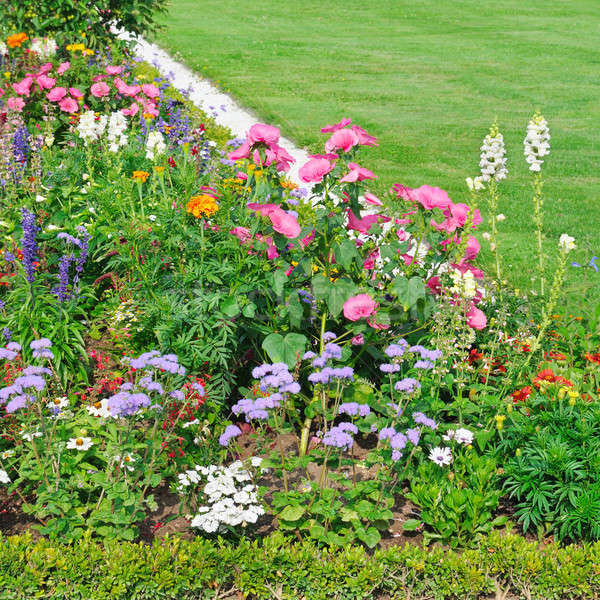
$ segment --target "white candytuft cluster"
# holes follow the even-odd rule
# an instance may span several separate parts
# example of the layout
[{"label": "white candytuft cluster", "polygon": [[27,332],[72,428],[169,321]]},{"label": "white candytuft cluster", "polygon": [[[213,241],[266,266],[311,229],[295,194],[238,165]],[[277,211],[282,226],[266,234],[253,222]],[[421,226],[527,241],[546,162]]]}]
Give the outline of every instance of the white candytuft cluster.
[{"label": "white candytuft cluster", "polygon": [[495,124],[491,128],[489,133],[484,139],[481,148],[480,162],[481,174],[481,181],[487,182],[491,179],[495,179],[496,181],[500,181],[505,178],[508,172],[506,168],[506,156],[504,141],[502,135]]},{"label": "white candytuft cluster", "polygon": [[540,113],[536,113],[528,123],[526,136],[524,140],[524,154],[529,165],[529,170],[533,172],[540,172],[543,162],[542,158],[550,153],[550,136],[547,122]]},{"label": "white candytuft cluster", "polygon": [[[259,517],[265,513],[264,507],[259,502],[256,487],[252,481],[252,477],[250,473],[241,461],[236,461],[227,467],[212,465],[207,467],[199,466],[178,475],[179,483],[178,492],[183,493],[188,488],[199,485],[206,480],[203,490],[206,497],[206,505],[200,507],[191,522],[191,527],[196,527],[207,533],[212,533],[225,530],[227,526],[232,527],[249,523],[256,523]],[[253,467],[259,467],[263,459],[254,457],[249,460]]]}]

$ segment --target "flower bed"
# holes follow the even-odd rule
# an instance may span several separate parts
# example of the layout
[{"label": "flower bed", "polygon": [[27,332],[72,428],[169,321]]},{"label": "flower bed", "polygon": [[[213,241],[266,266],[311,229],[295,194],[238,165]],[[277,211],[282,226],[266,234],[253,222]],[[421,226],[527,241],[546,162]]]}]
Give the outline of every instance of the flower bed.
[{"label": "flower bed", "polygon": [[[483,141],[479,177],[467,180],[464,203],[427,184],[413,190],[398,183],[382,198],[368,190],[376,175],[364,165],[377,140],[349,119],[323,127],[324,152],[310,156],[298,173],[307,190],[285,178],[293,159],[279,144],[280,129],[263,123],[252,126],[244,139],[229,139],[146,65],[137,64],[123,48],[93,50],[82,44],[57,45],[14,33],[0,51],[6,81],[2,89],[0,200],[3,206],[0,269],[1,401],[0,478],[8,493],[3,501],[10,514],[26,513],[31,530],[55,540],[79,540],[85,536],[133,541],[166,532],[213,538],[219,535],[245,544],[278,530],[302,542],[312,540],[320,549],[350,546],[387,547],[408,541],[454,548],[486,547],[486,537],[511,521],[526,532],[572,542],[597,540],[600,505],[597,464],[599,365],[598,311],[589,319],[557,314],[573,239],[565,233],[557,242],[558,269],[551,273],[540,242],[535,264],[537,296],[526,298],[506,285],[498,198],[508,173],[502,135],[495,124]],[[548,123],[536,112],[528,126],[523,150],[532,173],[535,236],[543,238],[543,162],[549,151]],[[481,235],[494,255],[494,273],[484,273],[478,262]],[[386,588],[379,579],[361,590]],[[480,593],[492,592],[487,574]],[[479,206],[487,211],[485,231]]]}]

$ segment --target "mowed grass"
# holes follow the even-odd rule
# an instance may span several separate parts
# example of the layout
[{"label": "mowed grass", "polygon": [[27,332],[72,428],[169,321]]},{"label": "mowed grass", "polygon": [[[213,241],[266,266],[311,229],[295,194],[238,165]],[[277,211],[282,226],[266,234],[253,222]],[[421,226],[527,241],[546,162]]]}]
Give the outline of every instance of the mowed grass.
[{"label": "mowed grass", "polygon": [[[546,251],[553,256],[561,232],[576,236],[578,247],[572,258],[583,263],[600,250],[600,77],[600,49],[597,38],[600,15],[599,0],[542,1],[502,0],[498,2],[466,0],[303,0],[298,2],[231,0],[172,0],[166,28],[156,41],[252,110],[264,121],[278,126],[299,145],[319,152],[326,137],[318,132],[322,126],[348,116],[380,140],[379,148],[365,150],[361,162],[380,176],[373,188],[381,193],[396,181],[412,187],[427,184],[445,188],[455,202],[469,200],[464,178],[478,174],[479,144],[496,118],[507,143],[509,177],[502,185],[500,211],[508,217],[501,225],[501,246],[507,277],[523,290],[530,288],[535,262],[530,179],[522,148],[526,124],[535,109],[541,109],[551,127],[551,154],[544,167]],[[569,269],[569,285],[583,278],[583,269]],[[594,296],[600,299],[600,276],[590,278],[598,282]],[[483,253],[482,261],[489,264],[489,253]]]}]

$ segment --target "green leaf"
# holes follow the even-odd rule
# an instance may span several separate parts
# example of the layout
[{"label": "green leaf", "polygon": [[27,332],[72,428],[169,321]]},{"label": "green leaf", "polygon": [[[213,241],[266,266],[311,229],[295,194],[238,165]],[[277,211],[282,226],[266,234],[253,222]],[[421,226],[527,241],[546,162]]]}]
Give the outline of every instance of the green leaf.
[{"label": "green leaf", "polygon": [[350,239],[343,239],[334,251],[336,263],[341,264],[346,270],[350,269],[353,260],[360,261],[360,256],[357,251],[356,246]]},{"label": "green leaf", "polygon": [[274,272],[272,279],[273,290],[277,296],[281,296],[283,293],[284,286],[288,279],[284,270],[281,268]]},{"label": "green leaf", "polygon": [[356,287],[352,282],[346,279],[340,279],[331,283],[329,290],[327,301],[329,309],[333,317],[336,317],[341,311],[346,300],[354,294]]},{"label": "green leaf", "polygon": [[256,305],[251,302],[245,306],[242,312],[243,316],[248,318],[252,318],[255,316],[256,312]]},{"label": "green leaf", "polygon": [[392,289],[404,307],[405,310],[408,310],[417,303],[419,299],[425,298],[425,288],[424,281],[419,277],[415,276],[408,279],[400,274],[399,276],[395,278],[391,285]]},{"label": "green leaf", "polygon": [[304,335],[293,333],[289,333],[284,338],[281,334],[275,333],[271,333],[262,341],[262,348],[273,362],[284,362],[292,369],[304,352],[308,340]]},{"label": "green leaf", "polygon": [[361,529],[356,530],[356,536],[362,541],[370,548],[374,547],[378,544],[381,539],[381,535],[378,530],[374,527],[369,527],[367,530]]},{"label": "green leaf", "polygon": [[403,523],[403,530],[406,531],[416,531],[419,527],[421,524],[423,522],[417,519],[409,519]]},{"label": "green leaf", "polygon": [[288,299],[288,312],[290,320],[290,325],[298,330],[301,326],[301,322],[304,310],[303,304],[299,298],[298,292],[294,290],[290,295]]},{"label": "green leaf", "polygon": [[303,516],[305,512],[305,507],[298,505],[288,505],[279,513],[278,518],[282,520],[295,522],[299,520]]},{"label": "green leaf", "polygon": [[240,309],[236,299],[233,297],[227,297],[221,302],[220,307],[220,311],[226,315],[232,317],[238,316]]},{"label": "green leaf", "polygon": [[327,277],[320,273],[312,278],[312,286],[314,295],[317,300],[323,300],[327,298],[329,294],[331,283]]}]

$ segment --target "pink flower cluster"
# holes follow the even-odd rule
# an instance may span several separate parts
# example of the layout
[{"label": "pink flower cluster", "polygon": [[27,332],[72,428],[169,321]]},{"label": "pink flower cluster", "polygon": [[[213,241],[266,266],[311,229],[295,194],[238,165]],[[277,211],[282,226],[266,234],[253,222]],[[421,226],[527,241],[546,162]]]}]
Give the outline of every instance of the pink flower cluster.
[{"label": "pink flower cluster", "polygon": [[[295,160],[283,147],[279,146],[278,142],[280,138],[280,130],[276,127],[259,123],[252,126],[247,133],[246,139],[240,147],[228,154],[230,160],[252,159],[255,164],[266,167],[275,164],[278,171],[287,172]],[[264,156],[261,156],[261,150],[264,150]]]}]

